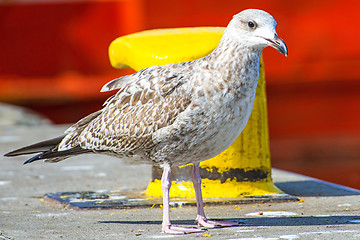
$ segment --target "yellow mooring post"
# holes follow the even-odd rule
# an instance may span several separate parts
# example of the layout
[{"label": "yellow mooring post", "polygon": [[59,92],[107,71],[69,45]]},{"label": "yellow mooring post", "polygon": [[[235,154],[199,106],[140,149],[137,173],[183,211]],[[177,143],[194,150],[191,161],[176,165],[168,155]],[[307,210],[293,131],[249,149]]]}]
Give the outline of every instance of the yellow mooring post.
[{"label": "yellow mooring post", "polygon": [[[246,127],[242,133],[229,148],[216,157],[200,163],[200,173],[202,177],[202,189],[204,201],[221,201],[220,198],[227,201],[246,196],[260,196],[284,193],[274,185],[271,176],[271,171],[267,116],[267,109],[265,89],[265,82],[263,62],[261,61],[259,81],[253,111]],[[195,28],[183,28],[150,30],[128,35],[118,38],[112,42],[109,48],[109,55],[112,66],[116,68],[130,67],[137,71],[155,65],[163,65],[171,63],[188,61],[200,58],[210,53],[217,45],[225,28],[217,27],[197,27]],[[192,199],[195,195],[191,179],[192,166],[185,165],[172,170],[172,186],[170,192],[170,197]],[[145,192],[146,198],[160,198],[162,194],[161,181],[161,169],[153,166],[153,175]]]}]

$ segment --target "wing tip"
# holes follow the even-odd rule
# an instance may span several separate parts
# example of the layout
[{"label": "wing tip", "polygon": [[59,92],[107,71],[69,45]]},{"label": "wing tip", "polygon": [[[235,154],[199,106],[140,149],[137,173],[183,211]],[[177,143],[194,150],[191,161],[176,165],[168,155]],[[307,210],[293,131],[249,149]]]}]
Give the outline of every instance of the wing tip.
[{"label": "wing tip", "polygon": [[15,156],[17,155],[12,155],[12,152],[10,152],[3,155],[6,157],[10,157]]},{"label": "wing tip", "polygon": [[20,152],[19,154],[19,149],[12,151],[5,154],[3,155],[6,157],[12,157],[17,156],[22,154]]}]

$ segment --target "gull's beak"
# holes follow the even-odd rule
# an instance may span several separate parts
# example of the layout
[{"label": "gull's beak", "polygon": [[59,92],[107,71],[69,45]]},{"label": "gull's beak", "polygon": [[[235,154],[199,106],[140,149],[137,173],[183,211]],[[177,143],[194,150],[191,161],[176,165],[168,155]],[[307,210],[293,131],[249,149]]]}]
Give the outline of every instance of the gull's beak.
[{"label": "gull's beak", "polygon": [[286,45],[284,41],[276,34],[275,33],[273,39],[265,38],[269,43],[270,41],[270,46],[274,48],[287,57],[288,55],[288,50]]}]

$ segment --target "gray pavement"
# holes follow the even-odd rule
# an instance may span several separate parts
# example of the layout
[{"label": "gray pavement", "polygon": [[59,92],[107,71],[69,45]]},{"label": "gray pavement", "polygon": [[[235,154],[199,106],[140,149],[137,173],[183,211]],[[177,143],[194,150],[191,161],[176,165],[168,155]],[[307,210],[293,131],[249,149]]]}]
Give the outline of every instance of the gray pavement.
[{"label": "gray pavement", "polygon": [[[160,239],[194,239],[207,237],[213,239],[360,239],[360,192],[299,175],[273,169],[273,178],[277,186],[288,193],[299,197],[301,201],[277,203],[258,203],[212,206],[205,206],[205,210],[209,218],[216,219],[236,220],[242,222],[243,226],[220,229],[210,229],[204,233],[179,236],[161,234],[162,209],[157,208],[114,209],[100,210],[75,210],[55,202],[44,199],[44,194],[54,192],[96,190],[136,189],[140,191],[145,189],[151,176],[151,167],[146,165],[126,165],[121,160],[104,156],[92,155],[85,155],[69,159],[56,164],[38,162],[22,166],[27,157],[6,158],[1,156],[6,152],[18,147],[61,134],[67,126],[51,125],[42,121],[38,124],[22,122],[19,124],[0,123],[0,239]],[[185,206],[171,209],[171,217],[174,225],[193,226],[196,212],[196,207]]]}]

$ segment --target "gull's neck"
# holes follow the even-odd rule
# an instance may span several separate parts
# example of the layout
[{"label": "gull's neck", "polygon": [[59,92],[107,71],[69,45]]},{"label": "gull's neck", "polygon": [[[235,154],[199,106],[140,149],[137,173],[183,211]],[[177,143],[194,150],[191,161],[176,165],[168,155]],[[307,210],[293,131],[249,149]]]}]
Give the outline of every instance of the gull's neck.
[{"label": "gull's neck", "polygon": [[239,84],[252,83],[256,86],[258,78],[259,72],[260,57],[262,49],[258,49],[249,47],[245,44],[238,42],[233,41],[225,32],[224,35],[216,48],[207,56],[203,58],[204,62],[201,64],[207,65],[207,68],[222,72],[223,80],[231,80],[235,81]]},{"label": "gull's neck", "polygon": [[255,61],[259,62],[262,49],[258,49],[251,47],[244,41],[235,41],[230,38],[225,32],[217,47],[213,51],[209,56],[211,58],[217,61],[220,61],[228,63],[233,64],[247,65],[249,61]]}]

